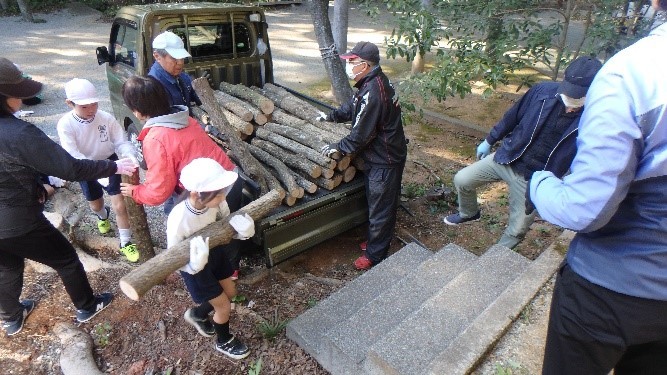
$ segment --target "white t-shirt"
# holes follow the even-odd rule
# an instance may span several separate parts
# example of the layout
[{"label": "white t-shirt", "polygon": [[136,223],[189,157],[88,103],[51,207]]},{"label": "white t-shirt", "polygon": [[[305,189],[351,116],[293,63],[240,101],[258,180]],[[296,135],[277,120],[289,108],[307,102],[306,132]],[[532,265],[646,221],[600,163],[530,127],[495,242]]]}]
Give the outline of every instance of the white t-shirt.
[{"label": "white t-shirt", "polygon": [[57,129],[61,145],[69,154],[78,159],[103,160],[109,158],[112,154],[117,153],[126,155],[135,149],[127,139],[124,130],[112,115],[99,109],[92,120],[84,120],[80,118],[72,111],[62,116],[57,125]]},{"label": "white t-shirt", "polygon": [[217,208],[205,208],[202,210],[198,210],[191,206],[188,198],[187,198],[175,206],[170,213],[167,220],[167,247],[169,248],[179,243],[201,229],[216,221],[216,215],[219,213],[222,218],[227,217],[230,213],[227,203],[223,200]]}]

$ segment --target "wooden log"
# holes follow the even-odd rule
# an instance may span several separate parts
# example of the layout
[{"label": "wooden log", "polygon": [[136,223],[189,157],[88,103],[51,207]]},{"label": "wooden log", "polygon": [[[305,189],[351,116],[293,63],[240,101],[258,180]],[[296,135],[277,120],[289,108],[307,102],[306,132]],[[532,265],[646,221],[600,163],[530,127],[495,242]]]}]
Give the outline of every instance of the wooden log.
[{"label": "wooden log", "polygon": [[294,197],[299,198],[299,194],[304,194],[299,192],[299,188],[291,174],[291,170],[281,161],[275,157],[254,145],[250,144],[249,148],[252,154],[259,160],[266,165],[272,168],[276,172],[276,176],[280,182],[284,185],[289,194]]},{"label": "wooden log", "polygon": [[354,166],[350,165],[343,173],[343,182],[349,182],[353,180],[356,174],[356,169]]},{"label": "wooden log", "polygon": [[337,142],[349,134],[349,131],[345,132],[338,132],[334,128],[324,129],[316,126],[309,122],[294,116],[280,109],[276,109],[272,114],[272,120],[277,123],[295,128],[301,131],[309,133],[310,135],[318,138],[324,142],[329,143]]},{"label": "wooden log", "polygon": [[281,198],[278,191],[272,190],[224,219],[213,223],[195,233],[190,237],[154,257],[122,277],[119,283],[122,291],[132,300],[137,300],[153,287],[162,281],[170,274],[187,264],[190,257],[190,239],[196,236],[209,237],[209,246],[213,247],[229,243],[236,232],[228,222],[234,215],[247,213],[256,221],[265,217],[274,209],[280,205]]},{"label": "wooden log", "polygon": [[293,152],[297,153],[306,158],[327,169],[335,168],[336,165],[336,161],[323,155],[319,152],[292,140],[261,128],[256,128],[256,136],[262,139],[269,141]]},{"label": "wooden log", "polygon": [[[315,150],[319,150],[328,145],[328,143],[310,135],[310,133],[291,127],[274,123],[266,123],[263,128],[298,142]],[[340,152],[336,152],[329,156],[336,161],[343,157]]]},{"label": "wooden log", "polygon": [[346,170],[349,166],[351,162],[351,157],[348,155],[346,155],[341,158],[337,160],[336,170],[341,172]]},{"label": "wooden log", "polygon": [[312,194],[316,192],[318,187],[316,184],[309,180],[308,180],[297,173],[293,173],[293,175],[297,184],[303,188],[306,193]]},{"label": "wooden log", "polygon": [[234,85],[223,81],[220,84],[220,90],[224,92],[245,100],[251,103],[258,108],[265,114],[271,114],[276,106],[273,101],[259,93],[243,85]]},{"label": "wooden log", "polygon": [[93,356],[93,341],[91,336],[82,329],[75,326],[71,323],[67,322],[57,322],[53,329],[54,333],[59,339],[62,348],[60,352],[60,369],[64,375],[104,375],[105,373],[99,370]]},{"label": "wooden log", "polygon": [[261,192],[264,193],[268,191],[268,186],[260,169],[261,165],[251,154],[248,148],[248,144],[242,140],[229,124],[222,110],[216,100],[214,91],[210,86],[206,78],[201,77],[196,79],[192,82],[195,91],[205,107],[211,119],[211,124],[215,126],[223,133],[228,135],[230,151],[227,155],[234,159],[241,167],[245,174],[257,183],[260,187]]},{"label": "wooden log", "polygon": [[341,184],[343,180],[343,175],[339,173],[338,173],[332,177],[332,179],[334,182],[334,188],[338,187]]},{"label": "wooden log", "polygon": [[[131,197],[124,197],[125,204],[129,220],[130,228],[132,231],[132,239],[135,244],[140,255],[138,262],[142,263],[155,256],[153,244],[146,213],[143,205],[137,204]],[[132,176],[123,175],[121,181],[135,185],[140,184],[139,169],[136,169]]]},{"label": "wooden log", "polygon": [[253,117],[252,112],[249,111],[244,102],[230,95],[220,91],[215,91],[214,96],[219,106],[220,106],[232,112],[244,121],[252,121]]},{"label": "wooden log", "polygon": [[266,114],[257,108],[249,104],[247,104],[247,108],[253,115],[253,121],[258,125],[263,125],[267,123],[269,119],[269,115]]},{"label": "wooden log", "polygon": [[238,116],[232,112],[222,107],[221,109],[230,125],[240,132],[241,134],[250,135],[254,132],[254,128],[251,122],[245,121]]},{"label": "wooden log", "polygon": [[316,178],[322,174],[322,168],[313,162],[280,147],[268,141],[256,138],[254,138],[251,143],[256,146],[274,156],[285,163],[290,168],[302,171],[306,173],[311,177]]},{"label": "wooden log", "polygon": [[297,198],[293,196],[287,194],[283,200],[283,204],[287,205],[288,206],[293,206],[296,202]]},{"label": "wooden log", "polygon": [[358,157],[353,157],[352,160],[351,164],[355,166],[357,170],[361,171],[365,170],[365,165],[364,160]]},{"label": "wooden log", "polygon": [[302,174],[300,174],[302,177],[316,184],[317,186],[327,190],[333,190],[337,185],[336,186],[336,181],[332,178],[318,177],[320,178],[311,178]]},{"label": "wooden log", "polygon": [[333,177],[335,173],[335,169],[322,169],[322,173],[321,176],[325,178],[329,179]]}]

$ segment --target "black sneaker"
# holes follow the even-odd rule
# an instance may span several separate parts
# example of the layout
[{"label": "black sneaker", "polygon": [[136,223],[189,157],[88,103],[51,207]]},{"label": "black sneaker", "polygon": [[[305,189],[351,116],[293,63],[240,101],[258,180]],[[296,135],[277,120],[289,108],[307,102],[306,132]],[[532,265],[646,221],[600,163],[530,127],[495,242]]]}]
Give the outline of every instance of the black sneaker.
[{"label": "black sneaker", "polygon": [[220,352],[233,359],[243,359],[249,355],[249,350],[245,344],[244,344],[233,335],[229,340],[223,343],[216,340],[216,344],[215,346],[216,350]]},{"label": "black sneaker", "polygon": [[445,224],[454,226],[465,223],[480,220],[481,214],[479,210],[476,214],[468,218],[462,218],[459,213],[453,214],[446,217],[443,220]]},{"label": "black sneaker", "polygon": [[81,323],[87,322],[108,306],[109,306],[113,299],[113,294],[108,292],[95,295],[95,305],[91,309],[85,310],[76,310],[76,320]]},{"label": "black sneaker", "polygon": [[209,337],[213,337],[215,334],[215,330],[212,324],[208,318],[203,319],[199,318],[194,315],[194,310],[191,308],[184,313],[184,317],[185,321],[192,325],[202,336]]},{"label": "black sneaker", "polygon": [[7,321],[3,322],[2,326],[6,332],[7,336],[12,336],[18,334],[22,330],[24,323],[26,319],[30,314],[33,310],[35,306],[35,301],[27,299],[20,302],[23,308],[21,316],[19,319],[12,321]]}]

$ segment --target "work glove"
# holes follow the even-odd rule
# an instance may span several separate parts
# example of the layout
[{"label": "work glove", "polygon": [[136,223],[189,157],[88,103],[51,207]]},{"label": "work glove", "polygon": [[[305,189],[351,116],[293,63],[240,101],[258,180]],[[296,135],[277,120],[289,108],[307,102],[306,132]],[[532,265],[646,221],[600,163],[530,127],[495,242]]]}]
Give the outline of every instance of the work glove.
[{"label": "work glove", "polygon": [[337,144],[333,143],[331,144],[325,145],[321,147],[321,154],[325,156],[330,157],[335,153],[338,152],[337,148]]},{"label": "work glove", "polygon": [[193,275],[199,272],[204,268],[208,261],[209,249],[209,236],[205,240],[200,236],[196,236],[190,240],[190,258],[189,263],[184,266],[180,270],[188,273]]},{"label": "work glove", "polygon": [[476,154],[477,160],[480,160],[485,157],[489,155],[491,150],[491,145],[485,140],[477,147]]},{"label": "work glove", "polygon": [[320,111],[318,117],[316,117],[316,121],[321,122],[328,121],[328,116],[324,112]]},{"label": "work glove", "polygon": [[233,237],[241,240],[246,240],[253,236],[255,232],[254,223],[253,219],[246,213],[242,215],[236,215],[229,219],[229,224],[236,230],[237,234]]},{"label": "work glove", "polygon": [[117,169],[116,174],[122,174],[130,176],[135,172],[139,164],[130,158],[123,158],[116,161],[115,162],[117,166]]},{"label": "work glove", "polygon": [[48,176],[49,185],[50,185],[57,188],[63,187],[65,183],[65,180],[63,180],[57,177],[52,176]]},{"label": "work glove", "polygon": [[97,180],[98,183],[104,187],[107,187],[109,184],[109,178],[107,177],[103,178],[101,178]]}]

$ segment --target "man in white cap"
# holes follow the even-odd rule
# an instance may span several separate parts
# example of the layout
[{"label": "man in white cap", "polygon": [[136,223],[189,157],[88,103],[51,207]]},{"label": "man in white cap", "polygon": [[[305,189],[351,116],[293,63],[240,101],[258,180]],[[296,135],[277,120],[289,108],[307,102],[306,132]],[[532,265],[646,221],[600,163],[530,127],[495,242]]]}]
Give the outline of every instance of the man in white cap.
[{"label": "man in white cap", "polygon": [[183,40],[171,31],[166,31],[156,36],[152,43],[153,54],[155,61],[148,74],[161,82],[168,92],[171,99],[171,105],[183,105],[189,108],[194,105],[201,106],[201,101],[193,90],[191,77],[184,70],[184,59],[191,56],[184,47]]}]

